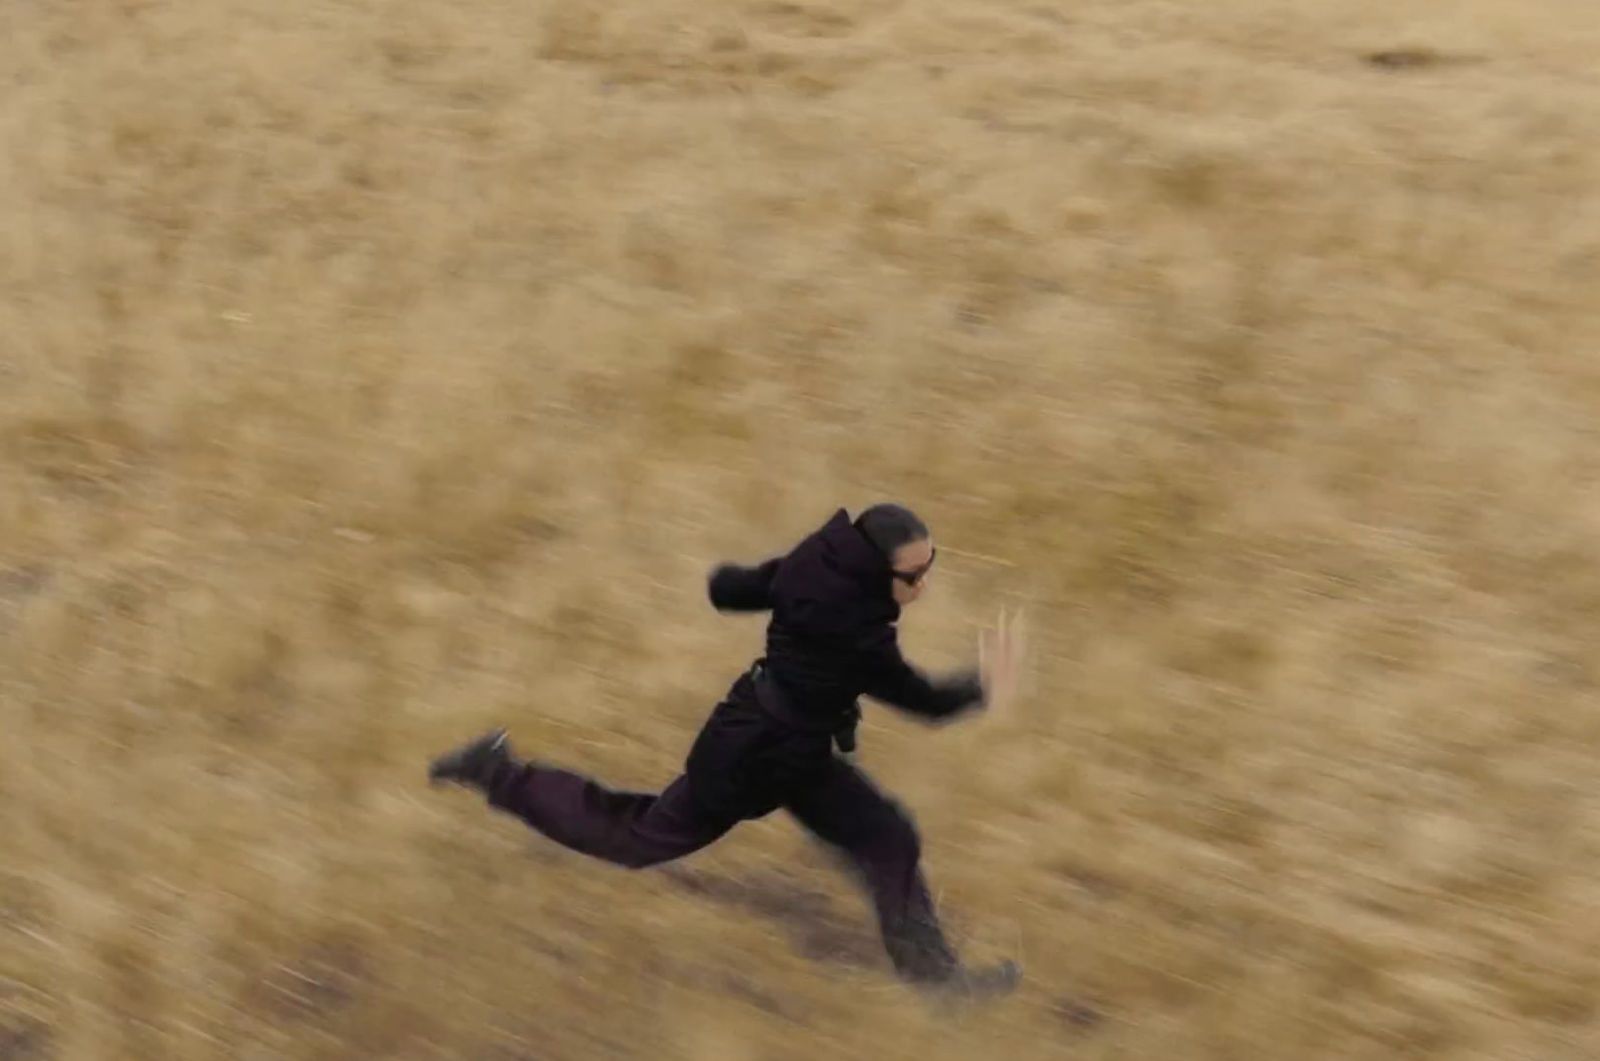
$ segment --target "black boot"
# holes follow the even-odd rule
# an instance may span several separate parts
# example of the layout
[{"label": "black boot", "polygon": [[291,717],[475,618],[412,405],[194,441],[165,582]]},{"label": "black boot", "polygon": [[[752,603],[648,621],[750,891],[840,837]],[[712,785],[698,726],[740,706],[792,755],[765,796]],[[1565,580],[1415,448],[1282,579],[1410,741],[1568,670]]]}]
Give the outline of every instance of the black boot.
[{"label": "black boot", "polygon": [[1004,960],[997,963],[977,968],[962,966],[941,986],[958,997],[976,1000],[1009,994],[1021,980],[1021,968],[1015,961]]},{"label": "black boot", "polygon": [[946,940],[936,921],[929,915],[909,918],[885,940],[886,946],[899,975],[940,997],[975,1000],[1005,995],[1014,990],[1021,978],[1020,965],[1010,960],[975,968],[965,964]]},{"label": "black boot", "polygon": [[1013,992],[1020,982],[1021,970],[1018,964],[1008,959],[996,963],[975,968],[959,964],[945,975],[935,979],[923,980],[917,983],[927,1001],[938,1006],[964,1006],[997,999]]},{"label": "black boot", "polygon": [[431,783],[450,782],[487,791],[498,767],[515,762],[505,729],[498,728],[466,744],[460,746],[434,759],[429,766],[429,779]]}]

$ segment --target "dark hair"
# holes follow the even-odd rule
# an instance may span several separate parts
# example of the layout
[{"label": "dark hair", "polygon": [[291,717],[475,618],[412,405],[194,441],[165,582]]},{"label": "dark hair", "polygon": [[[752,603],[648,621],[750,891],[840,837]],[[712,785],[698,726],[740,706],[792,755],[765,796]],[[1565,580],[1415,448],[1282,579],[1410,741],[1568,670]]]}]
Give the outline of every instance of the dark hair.
[{"label": "dark hair", "polygon": [[928,527],[915,513],[900,505],[888,503],[881,503],[864,510],[855,521],[855,526],[879,551],[885,558],[892,558],[895,551],[906,544],[927,539],[930,535]]}]

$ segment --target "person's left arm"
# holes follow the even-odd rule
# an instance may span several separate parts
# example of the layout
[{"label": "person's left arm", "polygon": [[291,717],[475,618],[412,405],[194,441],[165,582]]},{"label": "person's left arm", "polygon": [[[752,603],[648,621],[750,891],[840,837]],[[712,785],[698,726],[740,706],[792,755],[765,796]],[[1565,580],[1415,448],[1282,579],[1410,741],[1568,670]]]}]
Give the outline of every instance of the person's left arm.
[{"label": "person's left arm", "polygon": [[708,579],[708,596],[713,606],[720,612],[756,612],[770,610],[773,604],[771,593],[772,583],[781,560],[774,558],[754,567],[725,563],[714,568]]}]

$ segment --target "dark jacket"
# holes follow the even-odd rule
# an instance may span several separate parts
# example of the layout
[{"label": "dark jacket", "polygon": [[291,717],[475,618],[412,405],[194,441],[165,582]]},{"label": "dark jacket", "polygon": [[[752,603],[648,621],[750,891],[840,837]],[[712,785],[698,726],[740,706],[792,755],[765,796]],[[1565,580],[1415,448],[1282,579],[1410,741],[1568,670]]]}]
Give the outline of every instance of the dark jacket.
[{"label": "dark jacket", "polygon": [[890,564],[841,510],[786,555],[752,567],[724,563],[711,573],[708,589],[712,604],[723,612],[770,612],[764,657],[737,680],[699,733],[686,763],[692,794],[710,814],[730,820],[759,817],[784,804],[827,770],[836,737],[844,750],[852,750],[858,698],[864,695],[931,720],[945,720],[982,703],[983,692],[977,671],[970,669],[943,680],[932,679],[908,663],[900,653],[896,626],[900,610],[892,596]]},{"label": "dark jacket", "polygon": [[864,695],[926,718],[943,719],[982,702],[982,688],[976,670],[967,670],[944,680],[932,680],[907,662],[900,651],[897,630],[900,608],[893,598],[890,563],[841,510],[786,555],[754,567],[723,564],[711,574],[708,590],[712,604],[723,612],[771,611],[764,656],[759,665],[798,724],[837,729],[848,726],[857,714],[857,699]]}]

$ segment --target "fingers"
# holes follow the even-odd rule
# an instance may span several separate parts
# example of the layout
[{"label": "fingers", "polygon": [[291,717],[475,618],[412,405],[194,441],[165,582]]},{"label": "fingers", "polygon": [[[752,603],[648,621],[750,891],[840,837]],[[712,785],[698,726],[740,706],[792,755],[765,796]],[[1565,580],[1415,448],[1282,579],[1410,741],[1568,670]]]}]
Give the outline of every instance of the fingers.
[{"label": "fingers", "polygon": [[1018,610],[1011,619],[1011,634],[1013,641],[1014,654],[1019,664],[1026,654],[1029,643],[1030,625],[1027,611]]},{"label": "fingers", "polygon": [[1019,692],[1028,632],[1027,613],[1014,607],[1002,606],[998,611],[993,627],[980,631],[979,642],[980,671],[989,706],[999,717],[1008,715]]},{"label": "fingers", "polygon": [[1017,656],[1018,640],[1015,614],[1008,608],[1002,607],[999,613],[996,629],[996,639],[1002,667],[1008,670],[1014,668]]},{"label": "fingers", "polygon": [[1019,692],[1029,630],[1027,612],[1010,606],[1003,606],[998,609],[993,625],[979,630],[978,645],[980,675],[988,704],[1000,715],[1007,714]]}]

